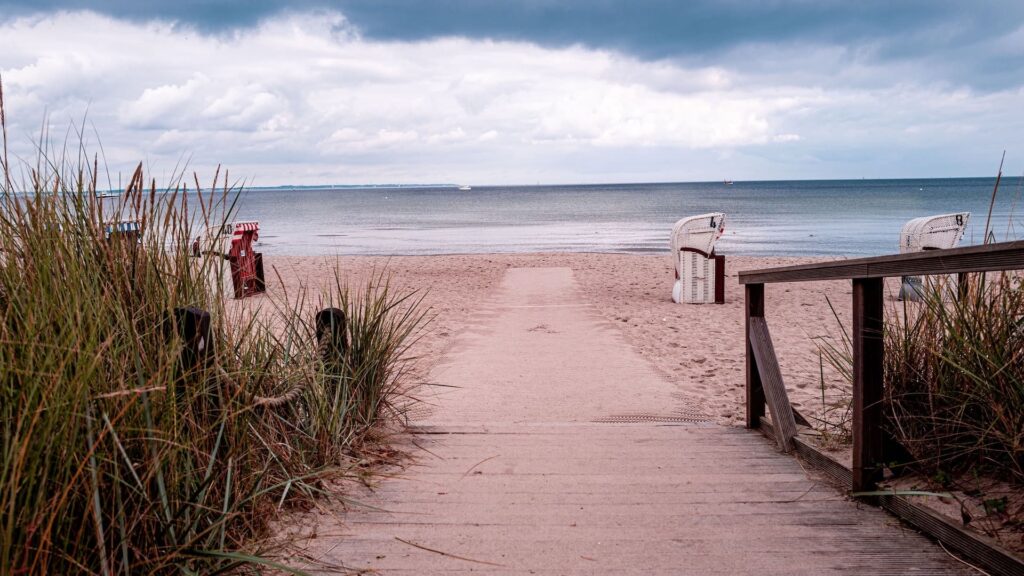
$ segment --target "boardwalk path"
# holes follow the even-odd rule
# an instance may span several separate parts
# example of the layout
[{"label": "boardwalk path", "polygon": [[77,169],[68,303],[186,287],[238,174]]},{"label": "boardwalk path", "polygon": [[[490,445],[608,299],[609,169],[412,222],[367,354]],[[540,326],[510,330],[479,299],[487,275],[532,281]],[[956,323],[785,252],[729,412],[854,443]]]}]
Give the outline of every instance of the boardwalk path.
[{"label": "boardwalk path", "polygon": [[435,408],[417,424],[423,433],[415,441],[426,450],[400,478],[385,480],[370,501],[386,510],[355,510],[346,516],[347,535],[331,544],[327,559],[358,569],[375,569],[387,574],[447,574],[467,572],[495,574],[958,574],[962,568],[937,547],[882,513],[842,499],[833,489],[810,480],[795,459],[779,455],[768,442],[754,432],[689,421],[700,419],[683,395],[622,342],[614,327],[600,319],[579,293],[569,268],[525,268],[508,270],[498,297],[484,306],[479,326],[434,376],[449,387],[435,399]]}]

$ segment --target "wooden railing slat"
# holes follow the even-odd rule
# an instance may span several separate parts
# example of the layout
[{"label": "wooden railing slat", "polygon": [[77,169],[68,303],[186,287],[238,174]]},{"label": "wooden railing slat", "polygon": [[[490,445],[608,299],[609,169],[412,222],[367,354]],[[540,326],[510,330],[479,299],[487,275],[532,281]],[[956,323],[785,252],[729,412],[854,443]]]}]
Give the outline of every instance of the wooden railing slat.
[{"label": "wooden railing slat", "polygon": [[780,449],[786,452],[792,451],[793,447],[792,441],[797,433],[795,420],[785,387],[765,318],[756,316],[749,319],[750,339],[752,349],[771,415]]},{"label": "wooden railing slat", "polygon": [[863,278],[879,278],[910,275],[935,275],[1024,269],[1024,241],[1015,241],[943,250],[939,250],[809,264],[738,272],[739,284],[754,284]]}]

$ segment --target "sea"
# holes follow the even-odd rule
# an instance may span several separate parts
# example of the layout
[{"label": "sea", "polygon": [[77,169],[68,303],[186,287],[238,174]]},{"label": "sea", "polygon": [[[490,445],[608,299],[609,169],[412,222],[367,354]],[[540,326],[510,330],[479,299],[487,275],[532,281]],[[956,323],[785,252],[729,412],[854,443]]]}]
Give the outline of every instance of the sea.
[{"label": "sea", "polygon": [[[867,256],[898,253],[899,231],[907,220],[921,216],[967,211],[971,213],[962,245],[981,244],[995,180],[991,178],[782,181],[510,186],[476,186],[464,191],[455,186],[291,187],[245,189],[240,196],[235,219],[260,221],[259,247],[264,253],[295,255],[408,255],[549,252],[657,253],[667,251],[671,225],[682,217],[710,212],[726,213],[725,233],[715,248],[718,253],[757,256]],[[1018,239],[1024,228],[1020,181],[1002,180],[989,226],[998,240]]]}]

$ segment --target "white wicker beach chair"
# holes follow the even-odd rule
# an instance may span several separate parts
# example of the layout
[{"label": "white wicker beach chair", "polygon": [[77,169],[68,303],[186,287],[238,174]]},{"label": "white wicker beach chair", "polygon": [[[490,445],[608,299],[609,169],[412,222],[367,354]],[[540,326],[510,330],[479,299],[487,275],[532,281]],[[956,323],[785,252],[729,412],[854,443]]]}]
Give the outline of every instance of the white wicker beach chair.
[{"label": "white wicker beach chair", "polygon": [[916,218],[909,221],[902,227],[900,235],[900,253],[907,253],[938,249],[947,249],[956,247],[962,238],[970,216],[970,212],[956,213]]},{"label": "white wicker beach chair", "polygon": [[[970,212],[955,213],[915,218],[907,222],[902,228],[900,234],[900,253],[910,253],[931,250],[949,249],[957,246],[963,237],[970,216]],[[903,277],[899,295],[900,300],[920,301],[923,292],[923,287],[921,278],[917,276]],[[956,282],[951,278],[948,282]]]},{"label": "white wicker beach chair", "polygon": [[[721,301],[721,284],[724,272],[724,259],[716,259],[714,252],[714,245],[724,232],[725,214],[715,212],[681,219],[674,225],[670,239],[670,243],[676,279],[673,289],[673,301],[680,303],[709,303]],[[716,292],[720,296],[716,300]]]}]

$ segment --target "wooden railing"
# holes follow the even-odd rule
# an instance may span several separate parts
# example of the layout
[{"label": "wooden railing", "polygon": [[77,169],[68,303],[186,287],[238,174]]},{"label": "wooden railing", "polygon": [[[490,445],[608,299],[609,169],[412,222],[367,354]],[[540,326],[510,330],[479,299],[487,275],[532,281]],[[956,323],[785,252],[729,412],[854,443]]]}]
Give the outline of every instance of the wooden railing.
[{"label": "wooden railing", "polygon": [[739,272],[739,283],[745,286],[746,311],[746,424],[748,428],[759,428],[768,402],[777,441],[783,450],[790,451],[797,430],[765,319],[764,284],[771,283],[852,279],[853,332],[852,337],[853,368],[852,401],[852,437],[853,441],[852,490],[857,491],[872,490],[880,476],[883,462],[882,410],[884,341],[882,337],[883,321],[883,282],[886,277],[921,275],[959,274],[963,286],[969,273],[1024,269],[1024,240],[962,248],[810,264]]}]

